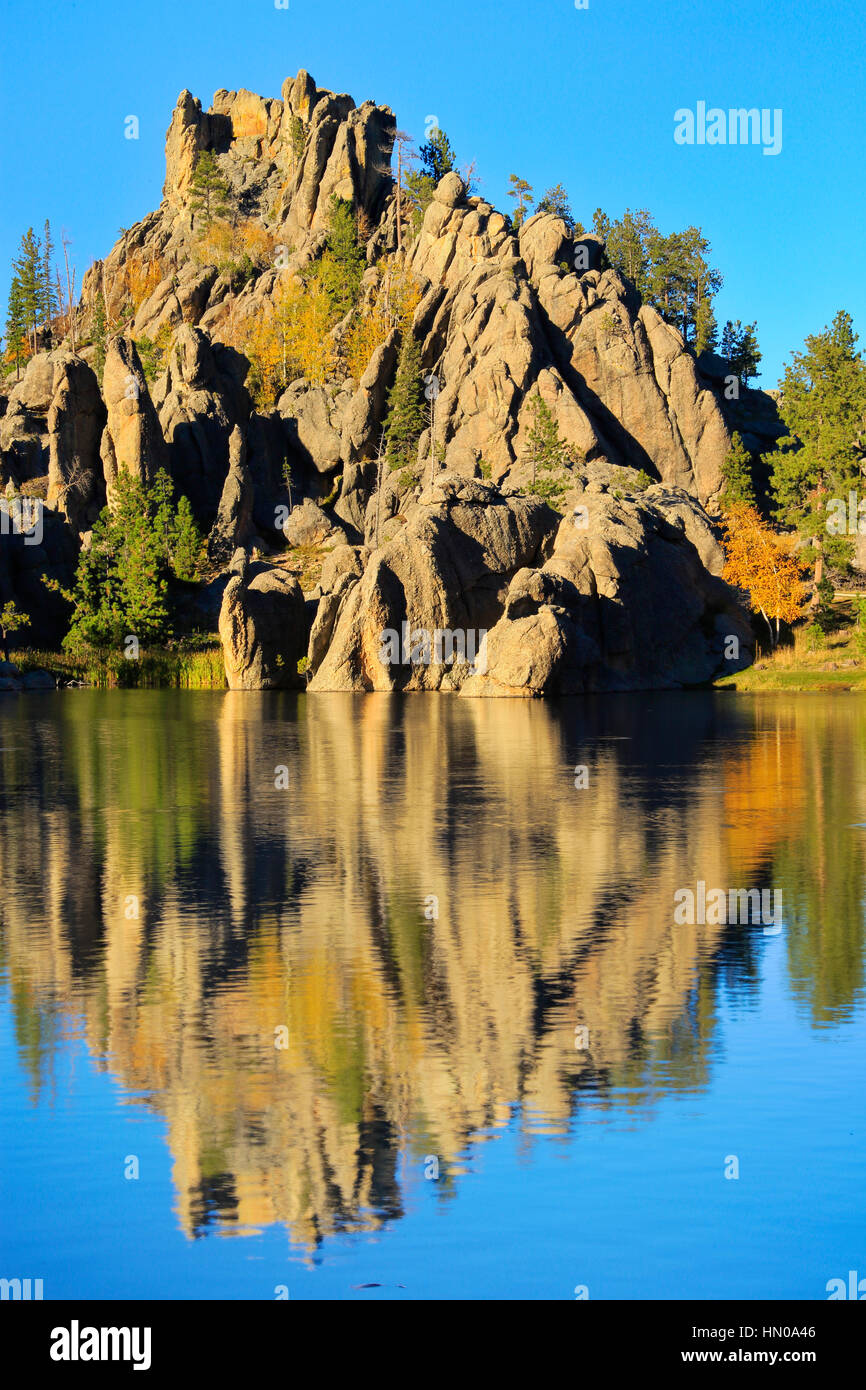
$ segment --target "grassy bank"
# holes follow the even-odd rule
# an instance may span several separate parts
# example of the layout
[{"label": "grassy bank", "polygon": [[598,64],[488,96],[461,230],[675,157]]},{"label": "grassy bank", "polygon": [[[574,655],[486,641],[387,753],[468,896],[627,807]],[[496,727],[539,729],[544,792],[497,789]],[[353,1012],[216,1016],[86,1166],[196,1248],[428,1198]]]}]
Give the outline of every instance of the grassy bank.
[{"label": "grassy bank", "polygon": [[812,625],[803,625],[794,630],[792,641],[772,652],[761,652],[752,667],[718,681],[716,687],[748,692],[769,691],[803,692],[812,691],[866,691],[866,657],[861,650],[860,636],[856,621],[855,598],[852,594],[837,595],[834,604],[834,619],[838,624],[830,633],[822,634]]},{"label": "grassy bank", "polygon": [[62,687],[74,682],[97,688],[147,688],[224,689],[226,685],[221,647],[217,641],[192,648],[154,648],[142,650],[139,660],[127,660],[120,651],[95,651],[73,655],[68,653],[25,649],[11,653],[12,659],[22,672],[37,669],[48,671]]}]

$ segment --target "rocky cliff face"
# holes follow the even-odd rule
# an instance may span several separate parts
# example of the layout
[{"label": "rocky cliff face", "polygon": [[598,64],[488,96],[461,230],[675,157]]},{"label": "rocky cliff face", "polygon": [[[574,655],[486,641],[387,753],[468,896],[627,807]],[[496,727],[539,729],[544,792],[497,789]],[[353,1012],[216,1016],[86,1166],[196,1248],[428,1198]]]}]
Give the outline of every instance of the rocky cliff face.
[{"label": "rocky cliff face", "polygon": [[[300,270],[323,251],[333,195],[352,203],[366,240],[367,295],[379,260],[396,248],[395,194],[390,169],[396,122],[389,108],[321,90],[303,70],[272,100],[244,91],[218,91],[208,111],[187,91],[180,95],[167,132],[164,200],[84,276],[76,339],[87,342],[97,296],[105,298],[111,334],[100,388],[92,347],[39,353],[0,399],[0,486],[42,491],[75,552],[122,468],[145,480],[167,466],[205,531],[225,532],[226,491],[243,493],[243,525],[210,552],[227,564],[235,540],[278,555],[290,506],[330,501],[339,539],[355,547],[341,574],[359,569],[352,622],[363,626],[391,601],[380,594],[385,566],[376,546],[400,544],[407,576],[423,566],[432,523],[407,520],[421,493],[414,481],[387,475],[379,487],[375,460],[400,347],[396,330],[375,349],[360,380],[348,377],[337,325],[336,375],[322,384],[292,381],[270,410],[255,408],[243,339],[271,308],[282,275]],[[605,261],[603,247],[592,237],[575,238],[559,218],[539,213],[519,229],[451,172],[440,182],[417,235],[407,237],[406,265],[421,294],[411,328],[420,345],[423,367],[438,378],[434,450],[427,430],[419,440],[419,461],[468,484],[483,477],[503,491],[470,490],[481,533],[548,510],[523,497],[531,472],[527,457],[531,396],[540,393],[572,451],[568,505],[590,488],[608,493],[615,475],[638,469],[662,486],[670,507],[678,489],[692,510],[712,504],[720,486],[720,465],[739,417],[727,416],[713,363],[699,365],[680,337]],[[476,535],[478,582],[497,595],[490,624],[524,622],[531,593],[551,642],[573,643],[568,626],[584,631],[593,570],[617,509],[595,504],[596,546],[569,558],[555,519],[544,524],[550,555],[516,545],[506,559]],[[200,152],[212,152],[230,192],[232,214],[268,247],[242,283],[195,253],[202,233],[191,182]],[[700,626],[725,607],[717,586],[704,584],[700,559],[669,546],[661,494],[617,521],[646,552],[643,573],[673,567],[675,580],[649,587],[657,602],[647,620],[657,623],[680,585],[701,596],[686,607]],[[343,616],[337,620],[324,593],[315,630],[314,687],[343,680],[352,688],[372,688],[349,652]],[[597,655],[578,676],[550,657],[541,690],[628,681],[628,643],[610,664],[596,630]],[[462,568],[439,573],[434,563],[422,584],[429,611],[465,607]],[[679,662],[638,662],[641,681],[705,678],[714,662],[705,654]],[[501,669],[474,681],[476,694],[514,686],[502,630],[494,643]],[[772,407],[761,394],[759,408],[739,407],[758,438],[773,438]],[[160,373],[147,382],[139,350],[157,341],[169,344]],[[229,477],[231,438],[244,459],[243,480]],[[8,556],[0,571],[3,598],[15,590]],[[463,542],[437,534],[443,553]],[[338,644],[333,652],[323,651],[326,630]],[[304,530],[290,521],[286,536]]]}]

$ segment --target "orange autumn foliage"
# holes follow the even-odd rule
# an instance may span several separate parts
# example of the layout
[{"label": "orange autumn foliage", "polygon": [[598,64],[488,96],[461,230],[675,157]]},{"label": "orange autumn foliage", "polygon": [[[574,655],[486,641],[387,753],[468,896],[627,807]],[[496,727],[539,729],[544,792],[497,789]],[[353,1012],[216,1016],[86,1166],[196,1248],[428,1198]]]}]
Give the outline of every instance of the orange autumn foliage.
[{"label": "orange autumn foliage", "polygon": [[725,532],[724,546],[726,559],[723,575],[725,581],[747,593],[753,611],[760,613],[766,622],[773,646],[778,639],[780,622],[793,623],[803,616],[805,592],[802,576],[805,567],[791,552],[788,541],[764,521],[756,507],[739,503],[730,507],[722,519]]},{"label": "orange autumn foliage", "polygon": [[124,287],[132,303],[133,312],[137,312],[142,303],[151,295],[163,278],[163,273],[159,258],[153,257],[145,260],[140,252],[136,252],[127,258],[124,268]]},{"label": "orange autumn foliage", "polygon": [[393,328],[398,328],[402,334],[410,323],[421,298],[420,287],[396,256],[390,256],[383,261],[378,269],[379,277],[366,307],[361,311],[347,334],[346,351],[349,375],[359,381],[376,349],[384,342]]}]

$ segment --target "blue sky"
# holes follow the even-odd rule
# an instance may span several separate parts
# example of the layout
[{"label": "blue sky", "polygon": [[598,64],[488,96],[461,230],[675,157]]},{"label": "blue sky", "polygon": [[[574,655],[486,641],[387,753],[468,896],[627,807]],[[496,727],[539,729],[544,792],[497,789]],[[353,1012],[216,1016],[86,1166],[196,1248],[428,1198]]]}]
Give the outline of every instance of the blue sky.
[{"label": "blue sky", "polygon": [[[866,16],[861,0],[753,0],[702,5],[643,0],[590,0],[582,11],[570,0],[385,3],[375,0],[292,0],[281,10],[270,0],[147,0],[139,6],[93,0],[36,6],[29,0],[5,0],[0,75],[3,120],[0,282],[4,320],[10,261],[22,232],[50,217],[58,243],[61,226],[72,236],[79,281],[90,260],[108,251],[120,227],[131,225],[159,203],[164,179],[164,136],[177,95],[186,86],[207,105],[220,86],[278,96],[284,78],[305,66],[320,86],[391,105],[400,126],[423,138],[426,117],[435,115],[457,151],[459,163],[476,160],[483,196],[505,209],[509,173],[527,177],[539,193],[557,181],[566,185],[575,215],[588,224],[597,205],[616,216],[627,206],[649,208],[664,232],[700,224],[726,281],[717,303],[717,318],[756,319],[765,359],[759,384],[772,387],[789,353],[846,307],[866,341],[866,271],[863,258],[865,207],[861,144]],[[782,108],[784,141],[777,157],[764,155],[760,146],[678,146],[673,139],[675,111],[698,103],[721,107]],[[124,139],[124,119],[139,117],[139,140]]]}]

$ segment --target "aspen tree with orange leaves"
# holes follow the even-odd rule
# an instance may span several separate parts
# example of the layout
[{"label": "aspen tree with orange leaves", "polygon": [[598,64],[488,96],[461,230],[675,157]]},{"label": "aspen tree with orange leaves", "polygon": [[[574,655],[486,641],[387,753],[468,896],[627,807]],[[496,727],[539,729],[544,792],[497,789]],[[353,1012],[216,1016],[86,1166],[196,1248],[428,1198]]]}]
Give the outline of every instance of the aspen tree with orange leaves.
[{"label": "aspen tree with orange leaves", "polygon": [[781,622],[793,623],[803,616],[805,600],[805,587],[802,576],[807,567],[791,552],[789,539],[782,536],[764,521],[756,507],[745,503],[736,503],[727,510],[722,519],[725,535],[724,547],[726,558],[723,577],[727,582],[747,594],[753,611],[761,614],[769,632],[772,649],[778,644]]}]

